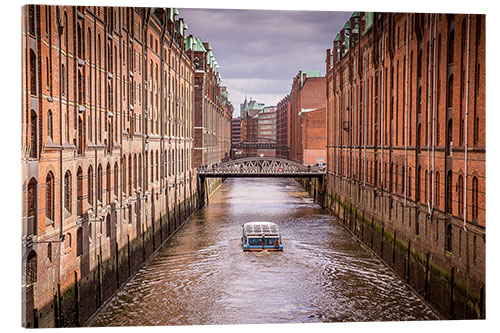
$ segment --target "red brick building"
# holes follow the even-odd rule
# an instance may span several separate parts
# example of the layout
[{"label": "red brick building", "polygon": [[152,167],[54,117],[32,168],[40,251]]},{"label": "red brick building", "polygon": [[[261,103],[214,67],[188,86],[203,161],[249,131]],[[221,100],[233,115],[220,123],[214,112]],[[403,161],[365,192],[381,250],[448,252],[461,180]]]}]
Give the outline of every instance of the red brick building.
[{"label": "red brick building", "polygon": [[188,54],[193,57],[195,66],[194,113],[195,118],[194,129],[194,153],[193,157],[194,167],[219,163],[229,159],[231,138],[231,122],[233,110],[232,104],[228,101],[228,93],[226,87],[220,86],[221,79],[219,71],[219,66],[213,54],[210,44],[206,42],[205,43],[198,37],[189,36],[185,40],[185,48]]},{"label": "red brick building", "polygon": [[[245,97],[244,103],[240,105],[241,123],[241,142],[256,143],[258,142],[258,114],[262,111],[264,107],[264,103],[259,103],[251,98],[249,102]],[[240,150],[242,151],[242,156],[249,157],[253,157],[257,156],[257,149],[253,147],[245,148],[244,147]]]},{"label": "red brick building", "polygon": [[[485,244],[485,15],[448,14],[364,13],[355,12],[334,40],[333,49],[327,50],[326,61],[328,144],[328,199],[334,210],[358,211],[387,237],[403,244],[403,248],[415,258],[403,264],[394,259],[388,261],[419,291],[432,303],[446,310],[451,318],[484,317]],[[441,293],[432,292],[430,285],[446,287],[451,280],[452,303]],[[428,267],[431,273],[420,279],[418,267]]]},{"label": "red brick building", "polygon": [[299,113],[303,110],[307,110],[318,109],[326,107],[326,101],[325,78],[320,76],[320,71],[306,71],[302,70],[294,77],[290,94],[290,103],[291,107],[290,114],[290,159],[304,164],[304,156],[302,140],[303,136],[301,132]]},{"label": "red brick building", "polygon": [[276,156],[282,158],[289,159],[291,143],[291,108],[290,95],[288,95],[280,101],[277,106],[276,117],[276,123],[277,139]]},{"label": "red brick building", "polygon": [[[193,164],[195,63],[192,52],[186,46],[185,30],[187,26],[175,8],[84,7],[31,5],[24,7],[22,13],[22,72],[23,94],[22,108],[23,234],[23,327],[81,326],[181,223],[196,206],[196,178]],[[229,144],[228,129],[219,132],[217,158],[223,158]],[[224,115],[230,114],[229,109],[222,107]],[[213,96],[222,96],[223,92],[215,91]]]},{"label": "red brick building", "polygon": [[326,107],[318,109],[303,109],[299,114],[301,138],[301,147],[303,159],[303,164],[308,165],[314,165],[318,163],[326,163]]}]

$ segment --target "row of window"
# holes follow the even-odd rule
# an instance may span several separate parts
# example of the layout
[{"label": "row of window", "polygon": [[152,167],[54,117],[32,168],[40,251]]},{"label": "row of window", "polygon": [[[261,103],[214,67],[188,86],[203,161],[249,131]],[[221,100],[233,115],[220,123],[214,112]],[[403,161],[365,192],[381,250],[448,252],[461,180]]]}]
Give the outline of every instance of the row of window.
[{"label": "row of window", "polygon": [[[436,190],[434,194],[434,203],[435,207],[440,207],[440,189],[442,185],[445,190],[445,204],[444,211],[453,215],[453,199],[456,194],[457,210],[457,216],[463,216],[464,210],[464,176],[459,174],[454,185],[453,180],[453,174],[450,169],[442,183],[440,172],[436,171],[432,180],[433,175],[426,170],[423,179],[422,176],[421,167],[417,167],[415,176],[412,173],[412,168],[409,166],[408,170],[406,184],[406,196],[412,198],[412,189],[411,184],[413,179],[415,184],[415,201],[422,202],[433,201],[430,197],[429,182],[436,184]],[[390,178],[385,178],[383,188],[394,193],[403,195],[405,194],[404,165],[395,164],[390,167],[386,162],[385,167],[384,174]],[[479,211],[479,186],[478,177],[474,175],[472,178],[472,188],[467,190],[471,194],[472,220],[477,223]],[[358,171],[357,175],[353,175],[353,162],[347,161],[348,170],[345,170],[345,159],[343,155],[340,155],[337,173],[343,175],[347,172],[349,177],[353,177],[358,180],[362,180],[364,169],[363,162],[358,161],[357,166]],[[380,186],[379,168],[379,163],[372,161],[368,161],[366,167],[367,170],[365,179],[368,184],[375,186]]]}]

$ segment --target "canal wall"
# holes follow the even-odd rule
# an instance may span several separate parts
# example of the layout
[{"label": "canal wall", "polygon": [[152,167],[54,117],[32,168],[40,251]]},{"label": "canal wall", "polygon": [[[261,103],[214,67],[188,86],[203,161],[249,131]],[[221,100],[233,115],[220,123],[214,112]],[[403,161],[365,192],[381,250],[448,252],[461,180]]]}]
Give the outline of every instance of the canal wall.
[{"label": "canal wall", "polygon": [[405,205],[400,198],[384,195],[378,190],[368,186],[362,187],[356,182],[330,177],[326,180],[308,179],[298,180],[319,205],[329,210],[362,245],[370,250],[380,258],[404,281],[412,288],[445,319],[485,319],[484,242],[479,242],[480,233],[470,229],[466,231],[458,231],[452,240],[451,252],[446,249],[448,239],[445,234],[445,224],[458,221],[450,221],[450,216],[442,216],[435,212],[432,217],[426,214],[425,208],[418,205]]},{"label": "canal wall", "polygon": [[[101,230],[99,223],[83,223],[84,237],[89,239],[89,243],[83,241],[84,246],[82,255],[77,258],[76,269],[70,274],[63,275],[60,280],[64,281],[64,289],[59,283],[54,291],[54,301],[52,307],[39,309],[34,314],[34,327],[65,327],[86,326],[90,324],[97,313],[138,270],[153,257],[157,250],[175,234],[183,224],[199,207],[199,197],[195,179],[192,185],[194,190],[190,191],[187,185],[185,194],[168,198],[165,190],[157,196],[153,193],[146,194],[147,199],[136,200],[135,205],[131,205],[132,214],[126,209],[121,210],[114,206],[111,210],[111,224],[115,227],[108,230]],[[222,185],[223,179],[211,179],[206,186],[206,200]],[[162,194],[164,197],[164,207],[158,207]]]}]

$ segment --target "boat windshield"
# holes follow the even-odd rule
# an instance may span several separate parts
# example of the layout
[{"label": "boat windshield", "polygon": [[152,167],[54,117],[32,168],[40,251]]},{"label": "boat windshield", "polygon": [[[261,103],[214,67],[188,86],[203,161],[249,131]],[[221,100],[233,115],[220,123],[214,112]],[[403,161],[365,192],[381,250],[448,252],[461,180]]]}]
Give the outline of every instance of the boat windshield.
[{"label": "boat windshield", "polygon": [[255,246],[263,246],[261,245],[269,246],[273,246],[278,239],[279,238],[264,238],[264,245],[263,243],[263,239],[261,238],[248,238],[248,245]]}]

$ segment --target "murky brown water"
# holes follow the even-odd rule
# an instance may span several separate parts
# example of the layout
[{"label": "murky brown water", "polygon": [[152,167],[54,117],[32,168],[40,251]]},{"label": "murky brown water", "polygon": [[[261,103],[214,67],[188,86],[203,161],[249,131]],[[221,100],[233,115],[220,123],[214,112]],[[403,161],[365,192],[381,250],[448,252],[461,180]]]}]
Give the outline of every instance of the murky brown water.
[{"label": "murky brown water", "polygon": [[[290,179],[228,179],[211,198],[208,206],[195,214],[146,267],[140,270],[97,317],[91,326],[180,325],[269,323],[295,323],[349,321],[381,321],[437,319],[429,307],[375,257],[356,243],[342,225],[312,201],[296,182]],[[279,224],[285,252],[243,252],[241,246],[241,226],[245,221],[273,221]]]}]

